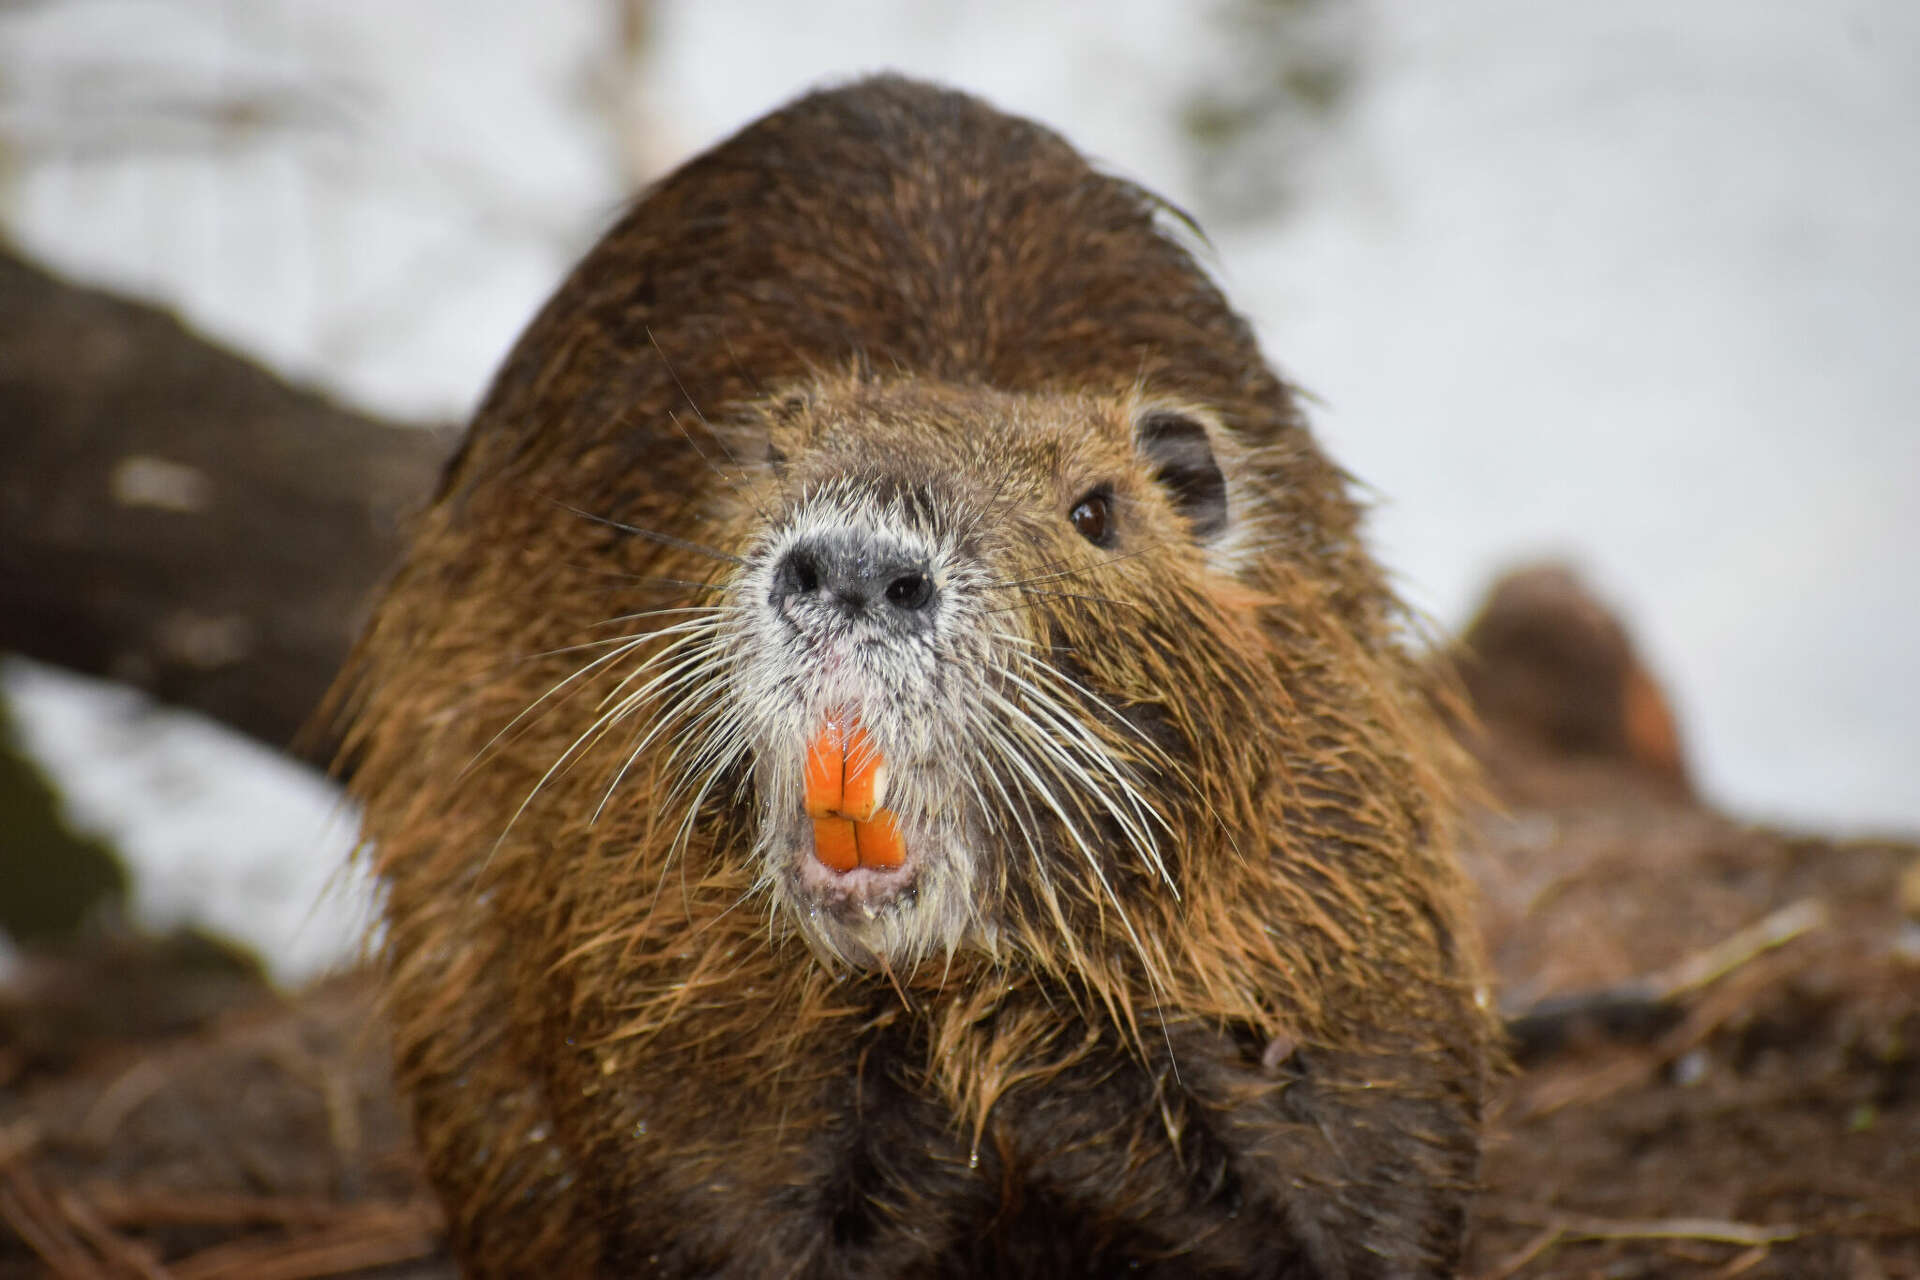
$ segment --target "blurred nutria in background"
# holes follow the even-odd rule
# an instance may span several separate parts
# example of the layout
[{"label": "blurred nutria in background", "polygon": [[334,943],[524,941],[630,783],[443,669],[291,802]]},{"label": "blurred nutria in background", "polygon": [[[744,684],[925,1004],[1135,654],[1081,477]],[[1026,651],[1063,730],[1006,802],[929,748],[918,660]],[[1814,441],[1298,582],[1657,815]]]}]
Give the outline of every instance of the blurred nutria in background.
[{"label": "blurred nutria in background", "polygon": [[343,684],[357,791],[387,902],[382,958],[399,1074],[463,1267],[473,1275],[1448,1275],[1456,1268],[1475,1167],[1492,1026],[1452,843],[1460,760],[1402,643],[1404,616],[1363,547],[1343,476],[1314,446],[1292,397],[1186,247],[1181,217],[1142,190],[1096,172],[1056,135],[960,94],[884,77],[800,99],[684,167],[653,190],[588,255],[520,340],[471,426]]}]

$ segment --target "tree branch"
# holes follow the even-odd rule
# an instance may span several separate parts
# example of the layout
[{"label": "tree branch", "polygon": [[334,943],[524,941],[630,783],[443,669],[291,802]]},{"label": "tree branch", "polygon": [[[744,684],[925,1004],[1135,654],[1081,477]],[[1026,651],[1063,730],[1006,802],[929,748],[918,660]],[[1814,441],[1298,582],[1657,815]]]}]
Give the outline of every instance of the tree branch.
[{"label": "tree branch", "polygon": [[[366,599],[399,550],[403,517],[424,501],[451,443],[450,434],[404,427],[351,413],[191,333],[166,312],[61,281],[0,248],[0,648],[137,686],[165,700],[206,713],[279,749],[291,749],[363,619]],[[334,746],[322,732],[298,740],[296,754],[325,761]]]}]

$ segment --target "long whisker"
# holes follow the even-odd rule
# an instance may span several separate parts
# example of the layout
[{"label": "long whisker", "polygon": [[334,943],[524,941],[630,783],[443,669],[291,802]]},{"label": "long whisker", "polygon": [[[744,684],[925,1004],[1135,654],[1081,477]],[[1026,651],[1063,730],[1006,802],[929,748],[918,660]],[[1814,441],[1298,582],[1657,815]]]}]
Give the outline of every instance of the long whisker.
[{"label": "long whisker", "polygon": [[1146,749],[1149,757],[1156,767],[1164,769],[1183,785],[1184,793],[1198,801],[1238,855],[1239,846],[1229,825],[1183,763],[1171,756],[1143,730],[1073,678],[1049,664],[1040,661],[1031,651],[1032,645],[1022,637],[995,631],[995,637],[1008,645],[1007,651],[1026,663],[1029,671],[1044,682],[1063,683],[1082,696],[1088,704],[1106,711],[1113,721],[1135,737]]},{"label": "long whisker", "polygon": [[[1124,600],[1114,597],[1083,593],[1052,591],[1034,587],[1024,587],[1020,590],[1026,595],[1036,595],[1059,599],[1066,599],[1130,609],[1144,615],[1151,612],[1137,602]],[[983,611],[989,614],[1027,608],[1026,600]]]},{"label": "long whisker", "polygon": [[1092,691],[1057,668],[1040,660],[1032,651],[1033,645],[1027,638],[995,630],[992,637],[1007,645],[1007,652],[1027,664],[1027,670],[1037,679],[1064,685],[1083,699],[1086,704],[1104,712],[1113,722],[1140,742],[1156,765],[1178,769],[1178,764],[1149,735]]},{"label": "long whisker", "polygon": [[[530,662],[640,641],[660,632],[631,633],[521,654],[501,664],[496,671],[505,672]],[[624,615],[592,624],[596,627],[636,621],[649,617],[673,614],[717,611],[719,606],[701,606],[690,608],[671,608]]]},{"label": "long whisker", "polygon": [[[1136,955],[1140,958],[1145,976],[1156,991],[1162,991],[1158,970],[1124,906],[1099,862],[1098,855],[1082,834],[1056,793],[1042,781],[1029,759],[1020,752],[1002,750],[1001,757],[1013,770],[1024,778],[1032,792],[1054,814],[1060,828],[1077,851],[1102,892],[1105,901],[1112,906]],[[1115,1015],[1124,1019],[1138,1042],[1139,1032],[1131,1008],[1113,1008]],[[1101,995],[1112,1008],[1111,993],[1102,991]]]},{"label": "long whisker", "polygon": [[724,578],[716,580],[699,580],[647,574],[638,574],[591,564],[570,563],[567,568],[582,576],[609,580],[609,584],[594,588],[599,591],[627,590],[637,586],[649,588],[672,588],[697,594],[718,593],[728,590],[730,583]]},{"label": "long whisker", "polygon": [[[682,624],[681,633],[625,677],[598,704],[603,707],[629,696],[629,686],[669,662],[674,670],[682,669],[691,661],[696,661],[703,651],[700,646],[713,640],[717,627],[716,620],[702,620],[696,625]],[[662,629],[653,636],[666,636],[675,629]]]},{"label": "long whisker", "polygon": [[553,504],[578,517],[665,546],[694,553],[738,566],[746,566],[746,558],[686,539],[633,525],[589,512],[557,499],[548,499]]},{"label": "long whisker", "polygon": [[729,485],[766,522],[771,522],[767,512],[757,499],[741,486],[738,479],[746,473],[721,434],[715,430],[689,392],[649,326],[645,330],[647,338],[689,407],[734,469],[734,474],[730,475],[714,464],[691,434],[680,423],[677,415],[669,412],[669,418],[710,470]]},{"label": "long whisker", "polygon": [[[1049,696],[1016,673],[1006,672],[1007,678],[1020,685],[1034,698],[1033,711],[1043,716],[1054,731],[1051,735],[1043,734],[1036,740],[1040,746],[1065,762],[1069,751],[1099,768],[1125,791],[1137,810],[1147,814],[1171,835],[1172,831],[1165,818],[1139,794],[1136,782],[1109,754],[1079,734],[1082,725],[1070,713]],[[1076,778],[1084,783],[1093,781],[1076,771]],[[1103,793],[1098,793],[1103,800],[1108,799]]]},{"label": "long whisker", "polygon": [[[634,764],[662,731],[680,722],[693,708],[718,696],[718,689],[713,682],[694,686],[691,694],[674,705],[653,724],[630,750],[593,813],[589,823],[596,822],[617,788]],[[697,669],[681,675],[656,691],[662,696],[688,684],[703,674]],[[654,682],[650,682],[648,689],[622,702],[621,718],[638,707],[638,701],[655,695]],[[695,655],[695,661],[709,657],[705,652]]]},{"label": "long whisker", "polygon": [[1162,542],[1154,542],[1135,549],[1102,558],[1091,564],[1055,570],[1053,566],[1064,562],[1056,561],[1051,565],[1044,565],[1039,573],[1024,579],[1003,581],[995,584],[1003,589],[1014,590],[1096,571],[1107,566],[1148,554],[1161,546]]},{"label": "long whisker", "polygon": [[[583,731],[568,744],[534,784],[512,814],[479,866],[482,873],[502,847],[527,809],[552,778],[580,757],[638,704],[630,695],[610,709],[606,709],[607,698],[601,702],[602,711]],[[713,618],[700,618],[686,621],[636,637],[629,643],[585,666],[560,684],[569,684],[608,661],[660,636],[680,632],[678,637],[651,656],[621,682],[621,687],[653,669],[657,664],[687,645],[695,645],[717,633],[718,621]],[[658,679],[667,678],[671,673],[663,673]],[[524,710],[515,722],[528,713]]]},{"label": "long whisker", "polygon": [[[1009,812],[1018,811],[1017,817],[1025,820],[1011,824],[1019,833],[1031,859],[1035,878],[1041,890],[1058,937],[1077,967],[1080,949],[1076,933],[1070,928],[1048,870],[1047,862],[1035,836],[1039,824],[1026,791],[1016,788],[1011,794],[1001,780],[997,769],[985,768],[977,771],[994,789]],[[1003,741],[999,729],[990,717],[980,717],[976,725],[977,741],[1011,771],[1018,771],[1012,759],[1018,753]]]},{"label": "long whisker", "polygon": [[[1075,796],[1090,795],[1120,827],[1127,840],[1177,897],[1179,891],[1160,853],[1158,844],[1145,823],[1155,822],[1172,834],[1164,816],[1146,802],[1132,782],[1102,753],[1092,753],[1092,764],[1100,768],[1124,791],[1126,804],[1115,799],[1088,770],[1087,766],[1060,744],[1072,740],[1073,722],[1045,701],[1039,701],[1024,713],[1009,702],[1001,708],[1017,723],[1021,722],[1040,731],[1022,735],[1037,753],[1037,761]],[[1054,732],[1050,733],[1032,718],[1036,712],[1045,717]]]},{"label": "long whisker", "polygon": [[606,663],[612,662],[646,642],[650,635],[615,638],[617,647],[557,682],[531,702],[510,720],[481,747],[456,776],[456,781],[465,777],[484,760],[499,742],[519,724],[562,690]]}]

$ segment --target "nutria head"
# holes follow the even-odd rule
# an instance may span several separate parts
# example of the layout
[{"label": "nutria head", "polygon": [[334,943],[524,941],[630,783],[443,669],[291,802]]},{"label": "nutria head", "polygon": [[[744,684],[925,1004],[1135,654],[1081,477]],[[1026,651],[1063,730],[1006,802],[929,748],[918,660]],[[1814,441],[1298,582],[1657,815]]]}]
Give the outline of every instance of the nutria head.
[{"label": "nutria head", "polygon": [[721,603],[626,677],[649,694],[617,705],[680,747],[676,793],[700,794],[728,775],[744,775],[754,856],[780,932],[796,931],[832,960],[907,971],[927,956],[1075,947],[1103,911],[1126,928],[1129,901],[1141,893],[1178,896],[1182,863],[1202,851],[1194,826],[1220,826],[1194,776],[1208,767],[1186,730],[1228,731],[1238,689],[1270,681],[1247,632],[1245,596],[1226,571],[1258,521],[1255,494],[1228,481],[1236,447],[1205,410],[1142,395],[1027,395],[852,374],[757,403],[732,433],[734,454],[769,458],[765,470],[744,481],[722,520],[721,545],[741,557],[717,582]]}]

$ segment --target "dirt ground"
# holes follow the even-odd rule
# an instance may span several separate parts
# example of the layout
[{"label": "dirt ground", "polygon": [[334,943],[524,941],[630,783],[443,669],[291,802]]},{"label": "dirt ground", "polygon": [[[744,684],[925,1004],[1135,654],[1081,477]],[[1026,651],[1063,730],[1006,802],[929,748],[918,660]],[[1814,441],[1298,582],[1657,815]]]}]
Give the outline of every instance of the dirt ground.
[{"label": "dirt ground", "polygon": [[[1837,840],[1752,826],[1719,813],[1692,793],[1679,729],[1624,632],[1563,573],[1544,569],[1503,582],[1465,640],[1477,657],[1461,669],[1481,727],[1462,732],[1487,765],[1494,794],[1478,812],[1467,852],[1515,1054],[1493,1115],[1467,1275],[1475,1277],[1920,1277],[1920,844],[1895,840]],[[364,985],[351,977],[283,998],[219,949],[189,940],[124,941],[35,959],[0,997],[0,1277],[291,1280],[328,1276],[450,1278],[431,1197],[417,1176]]]}]

